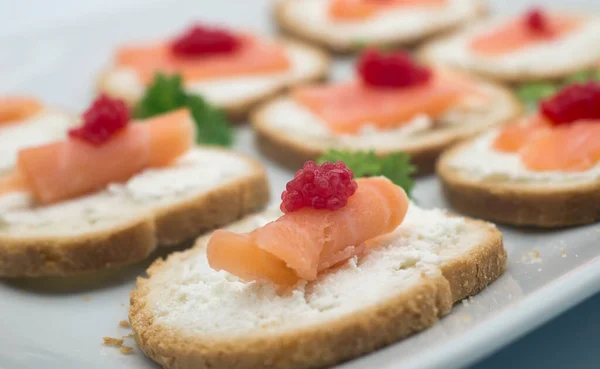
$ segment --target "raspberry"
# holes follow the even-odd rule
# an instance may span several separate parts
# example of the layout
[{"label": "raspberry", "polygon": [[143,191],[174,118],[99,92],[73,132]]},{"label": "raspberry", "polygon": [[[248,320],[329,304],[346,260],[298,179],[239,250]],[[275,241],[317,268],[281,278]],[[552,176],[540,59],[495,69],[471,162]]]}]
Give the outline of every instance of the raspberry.
[{"label": "raspberry", "polygon": [[430,80],[432,73],[428,68],[417,65],[408,53],[402,52],[395,52],[386,55],[375,49],[369,49],[362,54],[358,62],[357,70],[364,84],[371,86],[389,88],[405,87],[423,84]]},{"label": "raspberry", "polygon": [[113,99],[103,94],[96,99],[88,110],[82,114],[83,124],[79,127],[69,130],[69,136],[73,138],[80,139],[97,146],[101,145],[126,126],[130,120],[129,112],[125,103],[121,100],[117,99]]},{"label": "raspberry", "polygon": [[195,25],[174,40],[171,45],[172,52],[176,55],[184,57],[190,57],[214,54],[220,54],[229,53],[241,47],[241,40],[233,34],[223,29],[204,27],[199,25]]},{"label": "raspberry", "polygon": [[573,84],[564,88],[555,95],[547,99],[540,104],[540,113],[555,125],[570,123],[579,120],[591,120],[600,119],[600,83],[596,82],[589,82],[584,84]]},{"label": "raspberry", "polygon": [[314,161],[307,161],[300,170],[296,172],[294,179],[287,183],[286,190],[281,194],[282,202],[280,208],[285,213],[292,212],[305,207],[311,207],[315,209],[321,209],[336,210],[342,208],[347,204],[348,198],[355,193],[357,186],[353,172],[341,161],[336,163],[326,162],[321,165],[317,165]]},{"label": "raspberry", "polygon": [[525,24],[528,29],[536,33],[541,34],[551,34],[551,30],[550,28],[547,14],[539,8],[534,8],[525,14]]}]

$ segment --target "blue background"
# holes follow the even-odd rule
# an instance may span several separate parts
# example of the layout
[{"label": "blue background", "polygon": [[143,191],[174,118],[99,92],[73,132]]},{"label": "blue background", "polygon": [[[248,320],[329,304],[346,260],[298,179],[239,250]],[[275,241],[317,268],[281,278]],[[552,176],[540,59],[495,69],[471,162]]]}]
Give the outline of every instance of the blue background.
[{"label": "blue background", "polygon": [[600,368],[600,293],[508,346],[502,349],[498,353],[467,369],[596,369]]}]

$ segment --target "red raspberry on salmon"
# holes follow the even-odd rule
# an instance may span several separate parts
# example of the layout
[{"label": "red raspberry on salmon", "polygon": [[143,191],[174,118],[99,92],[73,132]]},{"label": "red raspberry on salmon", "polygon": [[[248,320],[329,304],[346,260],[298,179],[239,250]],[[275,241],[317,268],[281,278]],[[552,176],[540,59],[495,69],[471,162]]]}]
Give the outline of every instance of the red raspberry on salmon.
[{"label": "red raspberry on salmon", "polygon": [[547,14],[543,10],[539,8],[534,8],[525,14],[525,23],[528,28],[532,31],[542,34],[547,34],[552,33]]},{"label": "red raspberry on salmon", "polygon": [[596,120],[600,119],[600,83],[596,82],[591,82],[583,84],[574,84],[564,88],[555,95],[540,104],[540,108],[541,114],[549,120],[553,124],[558,125],[571,123],[580,120]]},{"label": "red raspberry on salmon", "polygon": [[357,186],[353,172],[342,162],[332,163],[326,162],[321,165],[316,164],[314,161],[308,161],[303,166],[295,175],[294,179],[289,182],[286,186],[286,190],[281,194],[282,202],[280,208],[285,213],[293,212],[304,207],[311,207],[315,209],[321,209],[336,210],[345,207],[349,197],[355,193]]},{"label": "red raspberry on salmon", "polygon": [[392,88],[397,88],[408,87],[423,84],[429,81],[432,76],[431,70],[425,67],[418,65],[409,54],[405,52],[383,53],[374,49],[369,49],[361,55],[357,66],[357,70],[364,84],[375,87]]},{"label": "red raspberry on salmon", "polygon": [[101,145],[110,139],[116,133],[127,126],[130,120],[130,116],[129,111],[125,103],[119,99],[113,99],[103,94],[96,99],[88,110],[83,113],[82,117],[83,121],[83,125],[79,127],[69,130],[69,137],[83,140],[94,145]]},{"label": "red raspberry on salmon", "polygon": [[241,40],[235,35],[221,28],[216,28],[204,27],[199,25],[195,25],[173,41],[171,47],[172,52],[176,55],[184,57],[191,57],[214,54],[223,54],[230,53],[238,49],[241,45]]}]

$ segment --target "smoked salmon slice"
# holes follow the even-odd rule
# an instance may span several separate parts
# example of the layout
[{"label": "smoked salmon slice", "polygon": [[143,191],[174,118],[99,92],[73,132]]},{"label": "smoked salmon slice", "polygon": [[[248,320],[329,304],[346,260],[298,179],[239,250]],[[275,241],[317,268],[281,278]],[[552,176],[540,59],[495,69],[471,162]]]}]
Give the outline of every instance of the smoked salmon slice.
[{"label": "smoked salmon slice", "polygon": [[536,171],[559,171],[574,172],[587,170],[598,164],[600,160],[600,122],[594,121],[580,121],[575,123],[556,126],[551,126],[538,117],[533,117],[521,123],[505,126],[493,142],[493,148],[499,151],[518,154],[526,168]]},{"label": "smoked salmon slice", "polygon": [[125,181],[145,168],[167,165],[192,147],[194,138],[195,126],[187,110],[180,110],[148,120],[128,125],[103,145],[95,146],[78,139],[64,140],[41,146],[24,149],[18,153],[17,171],[0,180],[0,194],[19,190],[30,192],[39,204],[45,204],[63,201],[101,189],[112,183]]},{"label": "smoked salmon slice", "polygon": [[357,179],[358,187],[355,193],[349,198],[346,206],[334,211],[305,208],[285,214],[277,220],[246,234],[238,234],[222,230],[214,231],[207,247],[207,255],[210,266],[217,270],[224,270],[247,281],[267,279],[282,285],[290,285],[301,279],[316,280],[318,272],[340,263],[360,254],[365,248],[365,242],[394,230],[401,224],[409,206],[409,201],[404,191],[387,179],[382,177]]},{"label": "smoked salmon slice", "polygon": [[600,160],[600,121],[581,122],[545,130],[534,136],[521,149],[519,153],[523,162],[527,168],[538,171],[555,171],[578,172],[588,170],[597,165]]},{"label": "smoked salmon slice", "polygon": [[445,4],[447,0],[331,0],[329,10],[329,15],[331,19],[338,20],[352,21],[363,20],[368,18],[379,12],[403,6],[413,6],[417,7],[432,6],[440,6]]},{"label": "smoked salmon slice", "polygon": [[117,65],[134,69],[145,83],[149,83],[156,72],[180,74],[185,81],[191,81],[233,76],[275,73],[289,70],[291,65],[285,49],[281,46],[274,43],[261,41],[253,37],[244,35],[241,39],[241,45],[239,49],[227,54],[218,54],[201,56],[193,58],[177,56],[172,53],[170,45],[166,43],[142,47],[125,47],[118,50],[116,58]]},{"label": "smoked salmon slice", "polygon": [[43,106],[36,98],[9,96],[7,97],[0,97],[0,125],[5,124],[14,123],[27,118],[36,114],[42,110]]},{"label": "smoked salmon slice", "polygon": [[548,20],[549,34],[536,32],[529,29],[522,18],[515,19],[504,24],[492,31],[483,34],[473,39],[470,44],[471,49],[479,54],[492,57],[499,56],[535,46],[539,44],[557,39],[577,29],[582,23],[581,18],[569,15],[548,14]]},{"label": "smoked salmon slice", "polygon": [[544,130],[550,129],[551,128],[548,123],[543,120],[539,115],[533,115],[533,116],[525,118],[519,122],[505,126],[496,137],[493,143],[493,148],[499,151],[512,153],[517,152],[535,135]]},{"label": "smoked salmon slice", "polygon": [[341,134],[357,134],[365,124],[372,124],[381,129],[392,128],[409,122],[416,116],[420,114],[426,114],[432,117],[436,117],[442,114],[466,94],[476,92],[472,82],[461,76],[444,73],[436,73],[427,84],[403,88],[380,88],[370,87],[356,81],[340,84],[299,87],[293,90],[292,95],[296,101],[307,107],[325,123],[333,132]]}]

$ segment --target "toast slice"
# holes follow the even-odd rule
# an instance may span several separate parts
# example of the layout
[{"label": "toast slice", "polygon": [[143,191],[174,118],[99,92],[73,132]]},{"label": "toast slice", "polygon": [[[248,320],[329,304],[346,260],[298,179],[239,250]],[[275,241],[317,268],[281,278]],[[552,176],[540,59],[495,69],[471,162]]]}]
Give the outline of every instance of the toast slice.
[{"label": "toast slice", "polygon": [[526,169],[520,162],[516,154],[497,153],[491,150],[491,142],[498,132],[491,132],[446,151],[440,159],[437,169],[446,197],[452,206],[461,213],[492,221],[519,226],[531,226],[547,228],[565,227],[596,222],[600,219],[600,164],[588,171],[576,173],[550,172],[533,172]]},{"label": "toast slice", "polygon": [[[370,352],[429,327],[451,310],[453,303],[480,291],[500,276],[506,268],[506,253],[503,247],[501,233],[489,223],[451,216],[441,210],[423,210],[411,204],[403,224],[394,232],[379,239],[379,245],[358,260],[354,259],[309,283],[300,282],[290,291],[278,294],[271,283],[265,282],[242,283],[235,277],[223,271],[217,272],[209,267],[205,252],[209,237],[201,237],[192,249],[171,255],[164,261],[159,259],[147,270],[149,278],[138,278],[137,289],[132,292],[129,316],[136,341],[143,352],[163,367],[169,369],[211,368],[215,369],[286,368],[317,368],[332,365]],[[281,216],[280,211],[271,209],[248,217],[228,227],[232,231],[247,232]]]},{"label": "toast slice", "polygon": [[10,170],[15,166],[19,150],[26,147],[41,145],[47,143],[66,137],[68,129],[76,124],[76,119],[65,112],[49,109],[43,109],[43,110],[21,121],[7,124],[0,124],[0,175]]},{"label": "toast slice", "polygon": [[600,16],[580,15],[587,18],[588,22],[579,29],[559,40],[521,50],[504,55],[491,57],[478,55],[471,50],[469,44],[473,38],[507,21],[502,17],[481,20],[453,34],[443,36],[424,45],[417,54],[423,61],[459,69],[499,81],[518,84],[533,81],[558,80],[578,72],[595,68],[600,60],[600,50],[596,46],[600,41]]},{"label": "toast slice", "polygon": [[[231,119],[237,121],[245,119],[252,108],[259,103],[275,96],[283,90],[293,85],[305,82],[318,81],[326,78],[330,63],[329,56],[317,48],[298,42],[290,40],[281,40],[287,51],[292,65],[291,70],[282,73],[222,78],[187,83],[186,89],[189,93],[202,95],[212,104],[224,110]],[[145,85],[133,70],[115,67],[101,74],[97,87],[98,91],[125,100],[129,105],[133,105],[144,95]]]},{"label": "toast slice", "polygon": [[451,31],[475,19],[485,13],[485,8],[482,2],[478,0],[458,0],[448,1],[447,5],[434,11],[418,9],[408,9],[388,10],[365,21],[353,22],[338,22],[330,20],[327,15],[330,0],[280,0],[275,3],[273,12],[275,20],[281,30],[293,36],[326,48],[333,52],[346,53],[358,51],[366,45],[384,48],[394,48],[404,46],[410,46],[430,37]]},{"label": "toast slice", "polygon": [[219,149],[196,147],[170,167],[144,171],[123,184],[113,184],[103,191],[68,201],[42,207],[33,207],[25,194],[16,192],[0,197],[0,277],[69,275],[137,262],[145,258],[158,246],[175,245],[191,239],[208,230],[224,225],[260,208],[268,201],[269,191],[264,169],[259,163],[235,153]]},{"label": "toast slice", "polygon": [[522,107],[511,91],[498,85],[479,80],[478,86],[489,98],[490,103],[474,105],[466,104],[452,109],[434,121],[425,116],[416,118],[414,122],[389,130],[369,130],[353,135],[343,135],[332,133],[322,121],[307,108],[298,103],[290,96],[280,97],[259,107],[251,116],[251,122],[256,133],[257,145],[266,156],[290,168],[299,168],[306,160],[313,160],[330,149],[356,151],[375,150],[378,155],[385,155],[398,152],[410,153],[412,161],[417,167],[420,175],[434,172],[436,161],[441,152],[455,143],[480,133],[491,127],[510,121],[521,113]]}]

